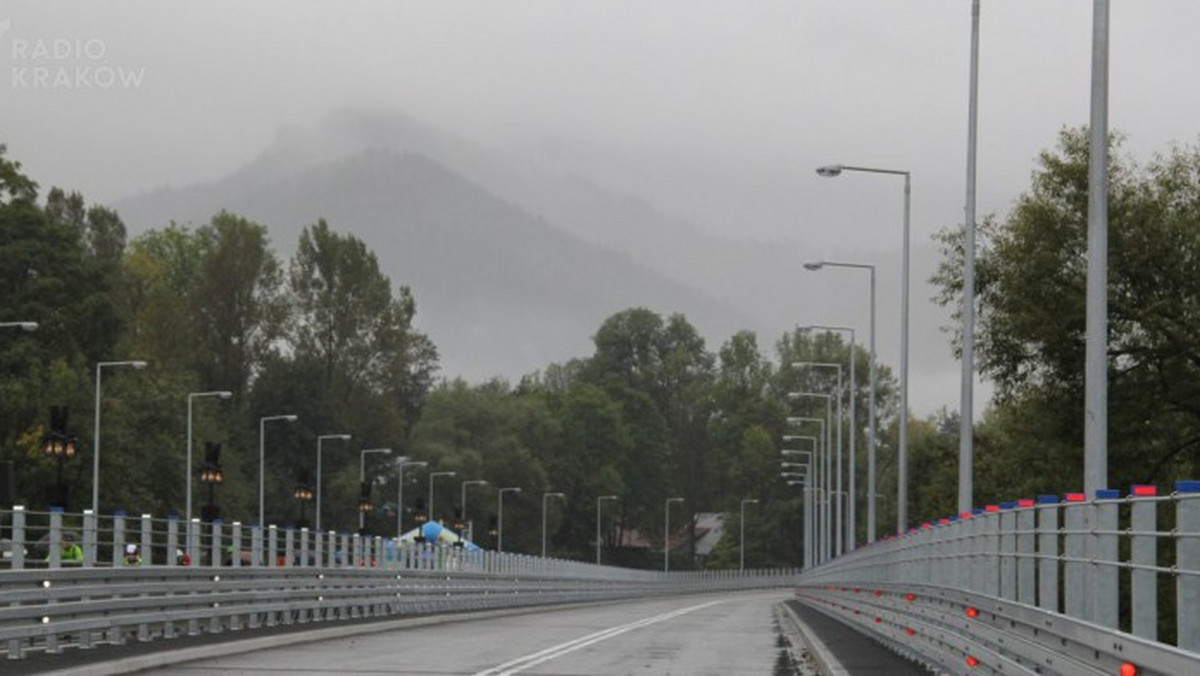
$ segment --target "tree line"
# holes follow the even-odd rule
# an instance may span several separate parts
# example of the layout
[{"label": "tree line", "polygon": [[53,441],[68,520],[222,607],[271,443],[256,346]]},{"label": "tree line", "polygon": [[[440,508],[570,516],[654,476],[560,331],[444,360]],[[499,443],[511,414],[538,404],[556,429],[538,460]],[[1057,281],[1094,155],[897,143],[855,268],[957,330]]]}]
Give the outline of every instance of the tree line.
[{"label": "tree line", "polygon": [[[712,351],[686,317],[630,307],[601,321],[589,355],[547,366],[512,383],[499,379],[474,384],[439,376],[436,346],[413,325],[418,305],[409,288],[392,283],[362,241],[321,220],[304,227],[291,260],[279,259],[265,226],[226,212],[196,227],[171,223],[129,240],[118,213],[56,188],[41,198],[37,184],[0,151],[0,321],[37,320],[37,333],[0,332],[0,460],[12,461],[19,479],[16,500],[34,508],[54,498],[56,466],[41,453],[52,406],[68,405],[81,453],[65,467],[72,510],[89,506],[95,363],[115,359],[145,359],[149,369],[104,373],[100,511],[181,512],[184,491],[185,405],[188,392],[231,390],[230,401],[195,401],[195,439],[222,442],[225,480],[217,492],[225,520],[256,521],[260,418],[294,413],[298,422],[268,426],[265,481],[267,521],[285,525],[303,520],[291,488],[314,473],[317,434],[349,433],[354,440],[324,445],[322,526],[345,530],[356,528],[360,448],[391,447],[394,454],[365,457],[374,511],[366,515],[367,531],[390,536],[399,509],[409,525],[426,506],[427,471],[456,471],[438,484],[433,517],[454,521],[462,480],[485,479],[487,487],[470,486],[467,515],[482,545],[497,514],[496,488],[522,487],[504,501],[504,550],[538,553],[544,492],[565,493],[548,511],[550,550],[585,560],[593,555],[597,498],[604,495],[602,535],[608,561],[654,567],[644,544],[661,553],[664,500],[682,496],[673,543],[686,554],[699,536],[694,515],[709,512],[728,514],[724,537],[704,566],[737,563],[737,508],[747,498],[747,565],[794,565],[801,559],[801,493],[779,477],[781,437],[791,432],[786,417],[820,414],[812,402],[788,400],[789,391],[836,389],[830,372],[799,367],[809,361],[844,365],[842,392],[857,403],[858,541],[864,541],[869,353],[856,345],[856,388],[849,390],[850,345],[837,333],[789,330],[766,349],[753,332],[739,332]],[[1030,187],[1008,214],[981,222],[976,277],[978,371],[997,385],[997,395],[976,426],[976,503],[984,504],[1081,487],[1087,132],[1069,129],[1041,156]],[[1112,152],[1110,211],[1110,484],[1116,488],[1196,477],[1200,468],[1200,404],[1195,316],[1200,316],[1200,151],[1181,146],[1143,166]],[[909,511],[914,524],[955,512],[957,487],[958,414],[945,410],[909,425]],[[890,369],[879,364],[878,533],[889,533],[895,522],[896,381]],[[961,227],[942,230],[937,302],[955,309],[961,301]],[[404,505],[396,504],[398,456],[429,462],[405,472]]]}]

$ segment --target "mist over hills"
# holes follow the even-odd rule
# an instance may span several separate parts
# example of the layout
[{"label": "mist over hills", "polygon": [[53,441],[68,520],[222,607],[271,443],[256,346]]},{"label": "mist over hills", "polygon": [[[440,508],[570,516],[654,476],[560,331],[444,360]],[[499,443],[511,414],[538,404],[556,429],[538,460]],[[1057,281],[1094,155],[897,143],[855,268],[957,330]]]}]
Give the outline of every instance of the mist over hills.
[{"label": "mist over hills", "polygon": [[[513,379],[549,363],[591,353],[590,337],[605,317],[628,306],[645,306],[663,314],[682,311],[715,349],[736,330],[754,330],[766,351],[785,329],[808,323],[866,325],[866,281],[836,273],[813,275],[800,270],[800,262],[826,254],[852,260],[880,258],[879,253],[806,251],[801,227],[796,242],[767,242],[716,237],[657,208],[643,197],[614,192],[575,172],[552,168],[529,156],[486,147],[432,127],[403,114],[345,111],[333,114],[314,129],[285,129],[254,161],[215,182],[176,189],[158,189],[115,204],[133,234],[174,222],[198,224],[224,208],[267,225],[279,254],[290,256],[301,228],[324,217],[335,230],[351,232],[372,247],[393,283],[412,286],[418,305],[417,323],[440,347],[444,375],[476,380],[498,375]],[[930,296],[922,282],[934,265],[933,248],[914,242],[913,371],[938,368],[950,352],[938,329],[946,319],[923,301]],[[899,268],[895,255],[879,260],[880,358],[895,364],[883,332],[898,322],[892,297]]]},{"label": "mist over hills", "polygon": [[410,151],[352,148],[329,161],[301,143],[272,147],[259,161],[216,183],[179,190],[159,190],[116,205],[135,233],[171,222],[201,223],[223,208],[268,225],[275,248],[284,256],[290,255],[301,228],[324,217],[335,230],[354,233],[376,252],[383,270],[397,284],[411,285],[418,303],[418,324],[438,345],[445,375],[481,379],[497,375],[514,378],[558,360],[589,354],[591,335],[607,315],[636,304],[663,313],[684,312],[705,334],[719,340],[754,323],[747,315],[697,290],[649,270],[621,254],[581,240],[482,189],[429,157]]}]

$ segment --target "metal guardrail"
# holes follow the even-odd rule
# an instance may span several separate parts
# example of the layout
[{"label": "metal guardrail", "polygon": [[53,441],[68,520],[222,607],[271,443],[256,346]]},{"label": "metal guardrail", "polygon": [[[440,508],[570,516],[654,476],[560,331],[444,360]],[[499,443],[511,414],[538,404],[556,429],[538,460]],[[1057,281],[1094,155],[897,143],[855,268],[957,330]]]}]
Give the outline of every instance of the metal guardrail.
[{"label": "metal guardrail", "polygon": [[1114,490],[1101,491],[1089,501],[1082,493],[1000,504],[932,522],[856,550],[802,574],[797,595],[803,602],[848,624],[917,661],[942,672],[980,674],[1118,674],[1122,676],[1200,674],[1200,481],[1177,482],[1174,493],[1159,497],[1154,486],[1135,486],[1124,499]]},{"label": "metal guardrail", "polygon": [[401,615],[444,613],[699,592],[792,586],[799,570],[675,572],[665,573],[426,544],[398,546],[385,538],[220,524],[180,524],[174,519],[98,517],[93,514],[34,513],[18,508],[0,513],[7,537],[0,554],[0,652],[8,659],[19,659],[32,651],[56,653],[66,649],[297,624]]}]

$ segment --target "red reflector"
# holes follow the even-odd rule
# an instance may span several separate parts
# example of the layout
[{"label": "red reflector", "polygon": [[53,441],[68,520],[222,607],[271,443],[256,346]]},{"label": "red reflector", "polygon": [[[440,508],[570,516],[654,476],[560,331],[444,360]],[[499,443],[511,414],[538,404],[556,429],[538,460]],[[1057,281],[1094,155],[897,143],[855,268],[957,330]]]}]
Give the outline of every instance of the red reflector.
[{"label": "red reflector", "polygon": [[915,600],[916,596],[915,594],[911,593],[910,593],[906,595],[906,597],[907,601],[911,602]]},{"label": "red reflector", "polygon": [[988,512],[999,512],[1001,508],[997,505],[987,505],[984,509]]},{"label": "red reflector", "polygon": [[858,594],[859,592],[860,594],[861,590],[860,588],[856,588],[855,590],[854,588],[854,593]]},{"label": "red reflector", "polygon": [[944,517],[939,520],[939,524],[941,525],[945,525],[950,523],[949,517],[948,519]]},{"label": "red reflector", "polygon": [[978,609],[974,607],[968,607],[966,610],[966,615],[971,618],[976,618],[979,613]]},{"label": "red reflector", "polygon": [[881,623],[882,621],[881,617],[875,617],[875,623]]},{"label": "red reflector", "polygon": [[980,664],[979,660],[973,656],[968,656],[966,660],[967,666],[974,668]]},{"label": "red reflector", "polygon": [[1032,499],[1022,499],[1018,501],[1018,506],[1023,508],[1028,507],[1033,507],[1035,503]]},{"label": "red reflector", "polygon": [[912,636],[915,634],[915,630],[911,628],[907,628],[906,631],[907,635]]},{"label": "red reflector", "polygon": [[1136,665],[1127,662],[1122,664],[1119,672],[1120,676],[1137,676],[1139,672]]},{"label": "red reflector", "polygon": [[973,514],[970,512],[964,512],[960,514],[960,519],[964,520],[968,520],[972,518],[973,518]]},{"label": "red reflector", "polygon": [[1132,489],[1133,496],[1157,496],[1157,487],[1153,485],[1135,485]]},{"label": "red reflector", "polygon": [[877,598],[878,597],[882,595],[882,591],[880,590],[875,590],[874,594]]},{"label": "red reflector", "polygon": [[1071,502],[1081,502],[1086,501],[1086,495],[1083,493],[1068,493],[1064,496],[1066,501]]}]

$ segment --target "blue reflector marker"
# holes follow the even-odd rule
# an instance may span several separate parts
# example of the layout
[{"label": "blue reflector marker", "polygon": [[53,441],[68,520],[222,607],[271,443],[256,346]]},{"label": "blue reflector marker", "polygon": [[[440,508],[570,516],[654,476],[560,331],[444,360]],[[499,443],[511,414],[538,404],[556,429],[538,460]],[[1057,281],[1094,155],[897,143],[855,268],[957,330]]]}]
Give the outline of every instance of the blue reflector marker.
[{"label": "blue reflector marker", "polygon": [[1096,494],[1096,499],[1120,499],[1120,491],[1116,489],[1097,489]]},{"label": "blue reflector marker", "polygon": [[1192,480],[1187,480],[1183,481],[1177,481],[1175,485],[1175,493],[1200,493],[1200,481]]}]

